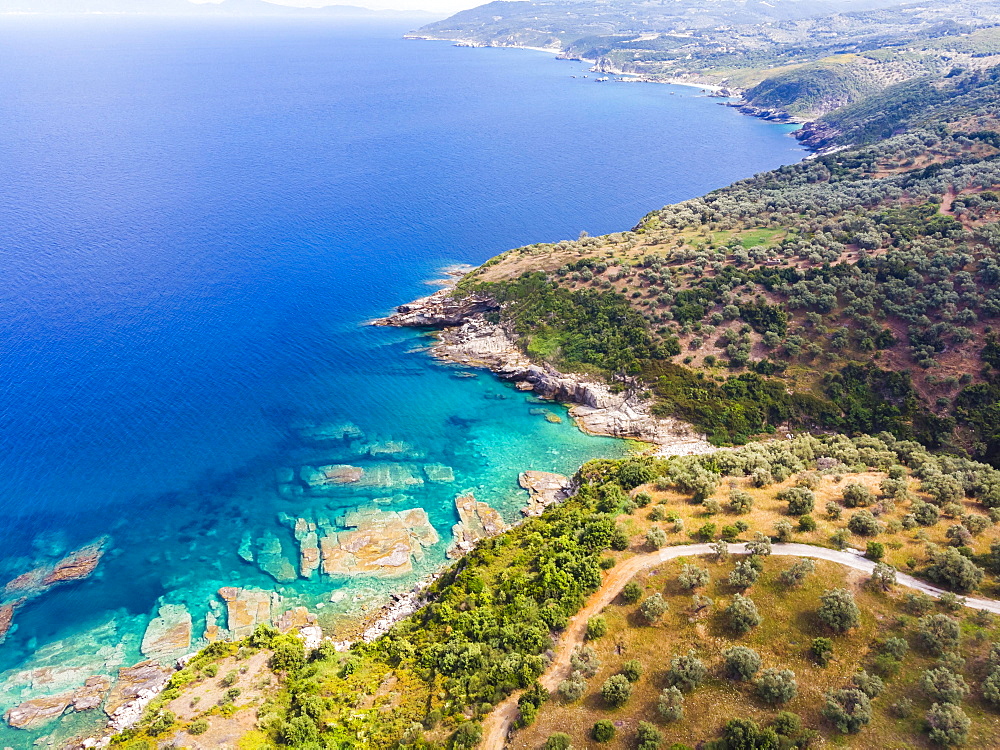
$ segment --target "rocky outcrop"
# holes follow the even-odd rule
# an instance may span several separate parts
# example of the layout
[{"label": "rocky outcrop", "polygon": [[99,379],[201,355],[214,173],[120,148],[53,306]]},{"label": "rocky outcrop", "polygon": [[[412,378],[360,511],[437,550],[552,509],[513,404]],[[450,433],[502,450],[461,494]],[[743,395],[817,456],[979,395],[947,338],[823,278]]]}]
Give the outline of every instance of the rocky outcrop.
[{"label": "rocky outcrop", "polygon": [[292,630],[305,628],[314,626],[317,620],[316,615],[310,613],[306,607],[302,606],[298,606],[284,612],[278,620],[276,626],[282,632],[288,632]]},{"label": "rocky outcrop", "polygon": [[472,550],[478,541],[504,532],[509,528],[496,510],[486,503],[477,501],[472,493],[456,496],[455,504],[460,521],[452,527],[453,543],[446,555],[451,558],[458,558]]},{"label": "rocky outcrop", "polygon": [[108,677],[100,675],[90,677],[82,687],[73,692],[71,703],[73,710],[78,711],[90,710],[98,708],[111,687],[111,683]]},{"label": "rocky outcrop", "polygon": [[437,543],[439,538],[423,508],[415,508],[399,512],[387,511],[374,507],[364,507],[349,512],[342,518],[342,531],[329,530],[320,540],[323,573],[327,575],[350,576],[366,575],[387,576],[405,575],[413,570],[412,560],[423,558],[423,549]]},{"label": "rocky outcrop", "polygon": [[540,516],[545,508],[564,499],[568,496],[572,483],[568,477],[554,473],[538,471],[525,471],[519,475],[519,485],[529,492],[529,503],[521,512],[526,516]]},{"label": "rocky outcrop", "polygon": [[8,582],[3,589],[4,599],[22,601],[40,595],[53,586],[61,583],[79,580],[90,576],[98,565],[102,557],[108,541],[108,537],[103,537],[77,550],[51,565],[42,565],[23,574]]},{"label": "rocky outcrop", "polygon": [[727,105],[736,109],[742,114],[773,122],[785,124],[794,123],[803,123],[808,121],[806,119],[797,117],[790,114],[786,111],[778,108],[767,108],[756,106],[744,101],[739,101]]},{"label": "rocky outcrop", "polygon": [[141,651],[143,655],[163,663],[171,663],[190,649],[192,633],[192,617],[186,608],[179,604],[163,604],[158,611],[158,616],[152,619],[146,629],[141,646]]},{"label": "rocky outcrop", "polygon": [[543,398],[573,404],[569,412],[580,428],[591,434],[642,440],[659,446],[658,455],[686,455],[711,452],[715,448],[687,424],[674,419],[657,417],[652,414],[650,402],[632,391],[613,392],[607,384],[581,375],[561,373],[550,366],[534,364],[519,350],[513,338],[502,326],[491,323],[481,317],[475,317],[458,327],[443,330],[433,350],[436,356],[466,365],[487,367],[502,379],[514,382],[518,389],[533,392]]},{"label": "rocky outcrop", "polygon": [[272,612],[280,606],[280,597],[277,593],[258,589],[247,589],[232,587],[222,587],[218,593],[227,605],[227,620],[229,636],[235,641],[250,635],[258,624],[272,624]]},{"label": "rocky outcrop", "polygon": [[57,563],[51,571],[42,580],[42,585],[47,588],[59,583],[78,580],[88,577],[97,567],[103,555],[106,539],[101,539],[91,544],[77,550],[67,557]]},{"label": "rocky outcrop", "polygon": [[116,731],[121,731],[137,723],[149,702],[162,691],[174,669],[165,667],[151,660],[147,660],[133,666],[120,669],[117,680],[107,699],[104,709],[110,720],[108,726]]},{"label": "rocky outcrop", "polygon": [[449,286],[431,295],[397,307],[396,312],[386,318],[372,321],[374,325],[409,327],[439,327],[460,325],[473,316],[500,309],[499,304],[489,296],[477,294],[455,297],[453,287]]},{"label": "rocky outcrop", "polygon": [[37,729],[61,716],[69,706],[73,697],[72,693],[65,693],[57,695],[46,696],[26,701],[15,707],[10,709],[3,715],[9,726],[19,729]]},{"label": "rocky outcrop", "polygon": [[0,606],[0,644],[2,644],[12,624],[14,609],[14,604],[5,604]]},{"label": "rocky outcrop", "polygon": [[831,153],[845,148],[838,143],[838,139],[844,134],[838,129],[821,121],[812,121],[804,124],[802,128],[794,133],[794,137],[809,149],[822,155]]}]

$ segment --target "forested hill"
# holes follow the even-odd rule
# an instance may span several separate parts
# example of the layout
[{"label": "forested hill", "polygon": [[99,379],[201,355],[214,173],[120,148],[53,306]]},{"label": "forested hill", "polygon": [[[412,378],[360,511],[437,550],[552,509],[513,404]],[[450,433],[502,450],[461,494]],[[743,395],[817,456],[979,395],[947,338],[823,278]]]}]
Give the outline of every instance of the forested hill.
[{"label": "forested hill", "polygon": [[545,47],[560,50],[565,57],[593,60],[597,71],[656,80],[678,80],[721,85],[743,93],[749,107],[807,120],[865,98],[889,85],[925,75],[947,74],[954,67],[984,69],[1000,62],[1000,6],[989,0],[931,0],[925,3],[878,1],[808,3],[792,0],[764,4],[724,0],[707,3],[690,0],[659,4],[610,0],[606,2],[492,2],[418,29],[413,36],[485,45]]},{"label": "forested hill", "polygon": [[[640,384],[656,395],[659,411],[693,422],[719,444],[743,442],[781,426],[828,429],[854,434],[884,432],[1000,465],[1000,345],[995,340],[1000,299],[1000,67],[982,73],[963,73],[890,88],[880,101],[834,113],[827,124],[834,139],[861,145],[753,177],[702,197],[651,212],[630,232],[525,247],[500,255],[466,278],[459,289],[490,292],[503,302],[502,316],[530,355],[566,370],[600,371],[609,379]],[[628,327],[633,345],[618,348],[603,330],[588,323],[593,316],[618,320],[616,336]]]}]

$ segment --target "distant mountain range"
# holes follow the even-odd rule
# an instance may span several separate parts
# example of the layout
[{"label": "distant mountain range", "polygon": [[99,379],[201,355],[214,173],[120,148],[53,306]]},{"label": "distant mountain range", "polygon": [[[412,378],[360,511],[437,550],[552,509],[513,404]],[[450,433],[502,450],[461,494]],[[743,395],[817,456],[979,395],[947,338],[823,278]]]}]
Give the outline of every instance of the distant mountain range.
[{"label": "distant mountain range", "polygon": [[72,14],[158,15],[181,16],[252,16],[315,17],[426,16],[436,15],[420,11],[378,11],[350,5],[331,5],[319,8],[301,8],[281,5],[263,0],[224,0],[218,3],[194,3],[187,0],[0,0],[0,14],[35,14],[39,15]]}]

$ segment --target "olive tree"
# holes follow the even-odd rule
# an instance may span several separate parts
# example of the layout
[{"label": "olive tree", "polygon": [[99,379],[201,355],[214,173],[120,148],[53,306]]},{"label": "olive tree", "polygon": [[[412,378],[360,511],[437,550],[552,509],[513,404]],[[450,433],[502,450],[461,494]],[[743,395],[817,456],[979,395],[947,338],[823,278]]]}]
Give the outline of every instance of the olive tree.
[{"label": "olive tree", "polygon": [[683,713],[684,695],[678,687],[671,686],[664,689],[660,694],[657,707],[659,713],[664,720],[669,722],[678,721],[683,718]]},{"label": "olive tree", "polygon": [[852,593],[848,589],[839,588],[825,591],[821,598],[821,605],[817,613],[820,620],[828,627],[838,633],[843,633],[858,625],[860,618],[860,611],[856,604]]},{"label": "olive tree", "polygon": [[942,746],[959,746],[965,744],[967,739],[971,721],[959,706],[949,703],[934,703],[925,716],[931,741]]},{"label": "olive tree", "polygon": [[741,636],[761,623],[762,619],[755,604],[749,597],[745,597],[737,593],[724,611],[726,621],[731,631]]},{"label": "olive tree", "polygon": [[757,696],[765,702],[774,705],[784,703],[794,698],[797,693],[797,685],[794,672],[788,669],[782,670],[771,668],[762,671],[754,682]]},{"label": "olive tree", "polygon": [[873,715],[870,698],[866,693],[857,688],[844,688],[827,693],[822,715],[828,720],[842,733],[857,733],[871,721]]},{"label": "olive tree", "polygon": [[704,664],[692,651],[685,655],[672,658],[666,677],[669,684],[684,692],[689,692],[701,684],[707,673],[707,669]]},{"label": "olive tree", "polygon": [[755,650],[742,646],[737,646],[723,651],[724,669],[725,675],[731,679],[744,681],[752,679],[762,666],[762,659]]},{"label": "olive tree", "polygon": [[924,651],[933,656],[939,656],[958,647],[960,637],[960,627],[958,621],[947,615],[938,613],[919,618],[916,637],[918,643]]}]

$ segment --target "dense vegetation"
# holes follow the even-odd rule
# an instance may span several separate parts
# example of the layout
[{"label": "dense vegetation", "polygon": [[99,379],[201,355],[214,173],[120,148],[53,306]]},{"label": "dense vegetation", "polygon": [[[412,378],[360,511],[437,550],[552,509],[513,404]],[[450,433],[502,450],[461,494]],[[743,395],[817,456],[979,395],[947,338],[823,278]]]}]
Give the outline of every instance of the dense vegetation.
[{"label": "dense vegetation", "polygon": [[620,295],[590,289],[571,291],[549,281],[543,273],[527,273],[511,282],[465,285],[465,289],[489,294],[504,305],[504,319],[510,322],[529,354],[569,370],[590,368],[599,371],[630,373],[637,371],[641,360],[660,359],[681,352],[676,339],[653,343],[644,320]]},{"label": "dense vegetation", "polygon": [[[738,443],[781,426],[833,429],[851,434],[885,431],[932,446],[995,461],[1000,454],[995,418],[998,391],[992,363],[980,360],[980,351],[1000,315],[1000,191],[1000,67],[983,73],[962,73],[894,88],[889,107],[875,101],[837,113],[836,127],[865,145],[761,174],[710,194],[651,213],[631,232],[527,247],[505,254],[473,274],[465,283],[493,289],[506,304],[500,316],[513,325],[530,354],[558,365],[584,362],[618,380],[637,373],[633,386],[648,389],[659,399],[659,410],[693,422],[719,444]],[[523,269],[526,255],[537,270],[507,279],[505,268]],[[883,140],[884,131],[906,131]]]}]

